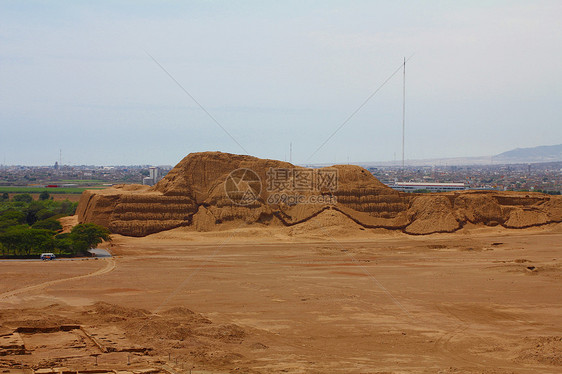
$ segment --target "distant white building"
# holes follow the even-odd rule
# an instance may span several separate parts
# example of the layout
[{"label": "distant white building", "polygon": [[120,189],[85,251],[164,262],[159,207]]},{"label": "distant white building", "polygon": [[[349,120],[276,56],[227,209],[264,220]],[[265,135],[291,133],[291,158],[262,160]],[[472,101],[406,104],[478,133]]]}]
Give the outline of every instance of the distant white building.
[{"label": "distant white building", "polygon": [[149,176],[143,178],[142,184],[152,186],[162,179],[162,175],[161,170],[157,167],[149,167]]},{"label": "distant white building", "polygon": [[432,192],[438,192],[453,191],[464,190],[468,187],[463,183],[443,183],[411,182],[395,182],[388,185],[390,187],[396,190],[406,192],[413,192],[417,190],[426,190]]}]

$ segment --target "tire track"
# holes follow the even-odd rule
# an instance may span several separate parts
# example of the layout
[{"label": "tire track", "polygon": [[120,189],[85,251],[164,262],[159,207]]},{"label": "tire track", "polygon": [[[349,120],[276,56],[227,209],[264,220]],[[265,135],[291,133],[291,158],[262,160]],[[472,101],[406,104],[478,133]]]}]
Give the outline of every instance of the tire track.
[{"label": "tire track", "polygon": [[28,286],[14,290],[8,291],[0,294],[0,299],[4,299],[23,293],[42,289],[46,287],[72,280],[78,280],[97,276],[102,275],[108,273],[112,271],[116,268],[116,260],[112,257],[108,259],[106,266],[91,273],[82,275],[49,281],[43,282],[39,284]]},{"label": "tire track", "polygon": [[[506,363],[502,361],[469,352],[466,346],[459,347],[459,343],[454,342],[455,339],[469,338],[468,330],[475,327],[467,319],[460,316],[458,311],[454,311],[449,307],[443,306],[436,308],[444,314],[454,318],[457,321],[456,326],[453,330],[443,333],[434,343],[434,348],[444,357],[451,360],[459,365],[470,365],[470,367],[479,370],[483,368],[494,367],[498,369],[512,370],[511,365],[508,364],[509,368],[505,367]],[[493,320],[487,320],[484,322],[493,322]],[[521,369],[519,366],[515,368]]]},{"label": "tire track", "polygon": [[462,335],[465,331],[469,329],[470,325],[467,321],[462,318],[445,306],[439,307],[436,308],[443,313],[457,320],[456,326],[453,330],[445,332],[434,342],[434,348],[445,358],[450,359],[459,364],[468,364],[479,368],[487,366],[478,360],[480,359],[468,354],[465,350],[458,349],[454,347],[451,341],[456,338]]}]

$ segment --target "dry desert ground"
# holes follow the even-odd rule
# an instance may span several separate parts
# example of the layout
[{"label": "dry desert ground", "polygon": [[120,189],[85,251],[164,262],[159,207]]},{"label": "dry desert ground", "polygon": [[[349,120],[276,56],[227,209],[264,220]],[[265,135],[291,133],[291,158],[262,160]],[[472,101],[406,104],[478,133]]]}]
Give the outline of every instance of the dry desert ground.
[{"label": "dry desert ground", "polygon": [[115,235],[110,246],[113,258],[64,261],[2,261],[0,267],[0,366],[5,373],[48,372],[107,371],[194,373],[554,373],[562,371],[562,224],[518,230],[467,226],[455,233],[414,236],[387,231],[340,226],[336,217],[326,217],[320,226],[284,228],[233,227],[217,232],[199,233],[185,227],[139,238]]}]

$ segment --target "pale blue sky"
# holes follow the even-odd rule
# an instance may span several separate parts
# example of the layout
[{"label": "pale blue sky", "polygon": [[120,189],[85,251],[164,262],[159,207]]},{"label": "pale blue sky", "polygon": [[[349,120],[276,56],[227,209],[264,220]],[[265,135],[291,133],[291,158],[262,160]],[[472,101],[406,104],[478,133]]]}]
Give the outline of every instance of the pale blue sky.
[{"label": "pale blue sky", "polygon": [[0,160],[10,164],[53,164],[62,148],[64,164],[175,164],[188,153],[209,150],[246,153],[189,98],[144,51],[150,53],[253,156],[288,160],[289,142],[293,142],[293,162],[304,163],[392,160],[401,156],[402,78],[398,73],[311,159],[313,153],[344,120],[399,67],[404,56],[413,56],[407,66],[406,159],[492,155],[514,148],[562,143],[562,1],[104,1],[0,1]]}]

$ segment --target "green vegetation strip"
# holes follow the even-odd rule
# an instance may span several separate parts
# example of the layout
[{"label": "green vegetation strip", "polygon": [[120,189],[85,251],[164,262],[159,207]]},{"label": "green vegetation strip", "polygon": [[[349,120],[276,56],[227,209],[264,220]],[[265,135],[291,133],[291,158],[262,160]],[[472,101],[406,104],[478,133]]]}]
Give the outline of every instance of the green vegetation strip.
[{"label": "green vegetation strip", "polygon": [[107,187],[57,187],[53,188],[39,187],[20,187],[0,186],[0,193],[40,193],[46,191],[50,194],[80,194],[86,190],[103,189]]},{"label": "green vegetation strip", "polygon": [[58,255],[68,256],[86,254],[89,248],[94,248],[104,240],[110,240],[109,231],[103,227],[92,224],[79,224],[73,227],[70,233],[62,233],[63,228],[58,219],[65,216],[75,214],[78,203],[67,201],[55,201],[50,199],[49,193],[45,192],[39,196],[39,200],[34,200],[30,194],[17,194],[8,200],[5,193],[0,194],[0,257],[7,258],[29,258],[34,255],[38,258],[40,253],[54,253]]}]

